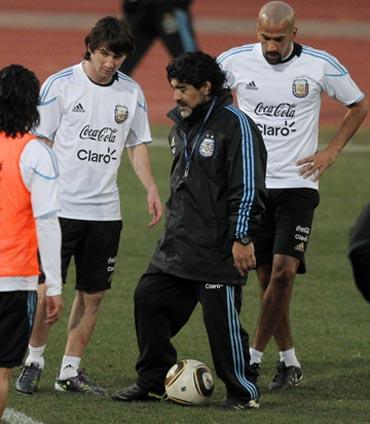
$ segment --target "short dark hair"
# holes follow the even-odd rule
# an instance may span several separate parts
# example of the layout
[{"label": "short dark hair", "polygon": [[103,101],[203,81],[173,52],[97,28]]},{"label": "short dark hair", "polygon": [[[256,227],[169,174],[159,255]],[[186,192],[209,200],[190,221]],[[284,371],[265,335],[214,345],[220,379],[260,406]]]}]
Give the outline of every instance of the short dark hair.
[{"label": "short dark hair", "polygon": [[118,55],[124,55],[128,56],[132,54],[135,48],[134,39],[131,31],[127,23],[123,20],[111,16],[107,16],[98,20],[87,36],[85,38],[85,42],[86,50],[84,55],[84,59],[89,60],[90,58],[90,54],[89,50],[92,52],[104,45],[112,52]]},{"label": "short dark hair", "polygon": [[8,137],[15,137],[18,135],[23,135],[29,131],[39,123],[39,114],[37,108],[39,96],[40,85],[39,81],[33,72],[23,66],[12,64],[0,70],[0,130],[5,132]]},{"label": "short dark hair", "polygon": [[225,74],[218,64],[215,58],[201,51],[183,53],[171,61],[166,68],[168,81],[175,79],[182,83],[189,84],[198,89],[208,80],[211,84],[211,93],[215,94],[223,89],[226,78]]}]

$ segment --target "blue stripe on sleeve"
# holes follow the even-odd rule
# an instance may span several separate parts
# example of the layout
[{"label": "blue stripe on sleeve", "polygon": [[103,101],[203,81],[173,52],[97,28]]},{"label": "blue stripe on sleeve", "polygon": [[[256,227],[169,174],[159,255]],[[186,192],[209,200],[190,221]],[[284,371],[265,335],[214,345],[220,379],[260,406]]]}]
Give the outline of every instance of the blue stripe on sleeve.
[{"label": "blue stripe on sleeve", "polygon": [[116,72],[118,73],[118,78],[121,80],[123,80],[131,83],[135,85],[137,85],[137,82],[135,81],[127,75],[124,73],[120,71]]},{"label": "blue stripe on sleeve", "polygon": [[253,50],[254,46],[254,44],[247,44],[242,46],[231,49],[219,55],[219,56],[217,60],[218,63],[221,63],[228,58],[235,55],[245,52],[249,52]]},{"label": "blue stripe on sleeve", "polygon": [[55,174],[51,176],[45,175],[41,173],[34,168],[31,169],[36,173],[34,174],[36,174],[44,178],[49,180],[53,180],[57,178],[59,174],[57,159],[53,151],[43,142],[39,140],[36,141],[47,151],[47,152],[51,160],[54,173]]},{"label": "blue stripe on sleeve", "polygon": [[[71,76],[73,73],[73,68],[70,67],[50,77],[47,81],[40,93],[40,104],[45,104],[45,101],[48,94],[54,82],[58,80],[59,79]],[[50,100],[46,103],[52,102],[50,101],[55,100],[55,98]]]},{"label": "blue stripe on sleeve", "polygon": [[[327,53],[326,52],[310,48],[306,46],[303,46],[302,51],[302,53],[321,59],[326,61],[341,73],[337,76],[342,76],[348,74],[348,71],[342,66],[340,64],[334,57]],[[330,75],[333,76],[335,75]]]},{"label": "blue stripe on sleeve", "polygon": [[238,117],[241,130],[242,155],[243,177],[243,193],[239,208],[238,216],[237,220],[235,238],[239,239],[245,237],[248,231],[248,227],[250,215],[255,194],[255,180],[254,157],[251,129],[246,115],[234,106],[230,105],[225,108],[233,113]]}]

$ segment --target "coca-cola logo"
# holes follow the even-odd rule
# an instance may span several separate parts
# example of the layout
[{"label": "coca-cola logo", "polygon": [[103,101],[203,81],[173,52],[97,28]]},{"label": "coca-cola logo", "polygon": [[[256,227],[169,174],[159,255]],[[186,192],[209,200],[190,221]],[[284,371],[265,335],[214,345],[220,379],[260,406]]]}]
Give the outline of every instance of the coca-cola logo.
[{"label": "coca-cola logo", "polygon": [[90,125],[85,125],[87,126],[83,127],[79,135],[80,139],[87,140],[91,140],[101,142],[105,142],[114,143],[116,138],[117,129],[112,128],[108,127],[105,127],[101,129],[95,129],[90,127]]},{"label": "coca-cola logo", "polygon": [[255,111],[256,115],[262,115],[274,117],[290,117],[290,118],[295,116],[296,107],[297,105],[296,104],[282,103],[281,103],[277,105],[266,105],[262,102],[257,104]]}]

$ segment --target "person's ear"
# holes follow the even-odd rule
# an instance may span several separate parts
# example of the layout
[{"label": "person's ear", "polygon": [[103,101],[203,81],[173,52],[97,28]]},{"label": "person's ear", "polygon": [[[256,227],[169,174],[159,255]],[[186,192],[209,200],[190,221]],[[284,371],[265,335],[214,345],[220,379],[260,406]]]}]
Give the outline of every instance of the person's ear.
[{"label": "person's ear", "polygon": [[209,96],[210,95],[212,86],[210,81],[206,81],[203,85],[202,87],[203,89],[203,94],[207,96]]}]

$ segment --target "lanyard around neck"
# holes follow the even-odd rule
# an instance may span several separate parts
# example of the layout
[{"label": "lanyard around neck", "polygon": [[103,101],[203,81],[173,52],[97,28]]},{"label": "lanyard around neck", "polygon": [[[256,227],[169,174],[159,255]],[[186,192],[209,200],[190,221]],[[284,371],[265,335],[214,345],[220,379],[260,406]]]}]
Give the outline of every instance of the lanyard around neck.
[{"label": "lanyard around neck", "polygon": [[200,138],[201,134],[208,119],[211,114],[216,102],[217,98],[215,96],[205,116],[195,137],[194,136],[194,141],[190,152],[189,154],[188,147],[188,142],[189,144],[188,138],[186,133],[184,133],[183,141],[184,143],[184,156],[186,167],[185,165],[185,170],[184,175],[182,180],[185,181],[187,178],[190,170],[192,158],[196,147]]}]

